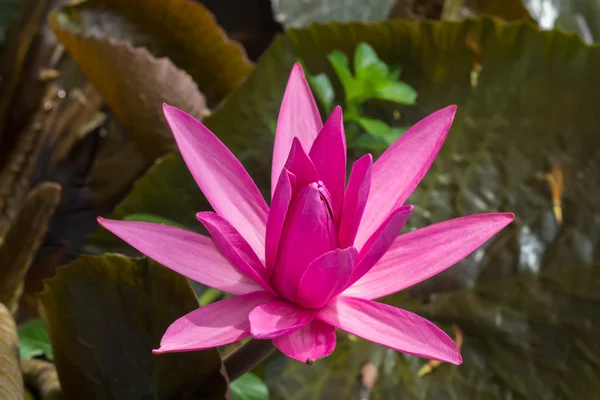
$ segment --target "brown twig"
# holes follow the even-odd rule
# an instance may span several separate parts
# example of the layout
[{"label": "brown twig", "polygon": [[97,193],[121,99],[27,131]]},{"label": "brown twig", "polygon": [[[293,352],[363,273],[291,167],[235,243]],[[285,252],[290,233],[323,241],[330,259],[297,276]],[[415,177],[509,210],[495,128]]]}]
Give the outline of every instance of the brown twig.
[{"label": "brown twig", "polygon": [[0,303],[0,399],[5,400],[23,400],[24,390],[19,363],[18,338],[16,326],[11,314],[4,304]]}]

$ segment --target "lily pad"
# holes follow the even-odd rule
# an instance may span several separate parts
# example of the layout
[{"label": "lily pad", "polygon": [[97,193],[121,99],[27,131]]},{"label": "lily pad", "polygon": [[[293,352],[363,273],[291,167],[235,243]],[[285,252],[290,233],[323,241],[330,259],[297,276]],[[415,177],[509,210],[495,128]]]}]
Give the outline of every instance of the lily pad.
[{"label": "lily pad", "polygon": [[167,327],[177,318],[198,307],[198,303],[187,279],[163,267],[145,259],[136,260],[110,254],[101,257],[85,256],[58,270],[56,276],[47,282],[44,291],[39,295],[43,314],[54,351],[54,357],[65,398],[109,398],[114,399],[191,398],[223,399],[227,390],[227,378],[221,372],[222,365],[217,348],[197,352],[170,354],[157,356],[152,354],[152,349],[157,348],[161,337]]},{"label": "lily pad", "polygon": [[[446,142],[428,174],[408,202],[416,206],[409,228],[420,227],[463,215],[500,210],[516,212],[516,221],[475,253],[444,273],[409,290],[413,298],[509,279],[506,284],[524,289],[517,276],[562,271],[567,281],[575,265],[592,265],[600,253],[600,205],[596,200],[600,195],[599,179],[600,159],[596,104],[600,103],[600,83],[596,78],[600,65],[600,47],[586,47],[577,36],[560,32],[542,32],[529,23],[503,23],[489,18],[471,21],[414,23],[394,21],[373,25],[349,24],[317,25],[307,29],[289,31],[275,42],[246,82],[211,119],[214,132],[242,131],[257,138],[268,131],[268,121],[275,119],[287,77],[293,61],[301,58],[312,73],[325,73],[334,81],[334,75],[325,55],[339,49],[350,57],[359,42],[369,42],[386,64],[403,65],[403,78],[419,92],[419,103],[406,111],[405,116],[411,123],[448,104],[458,104],[458,113]],[[318,372],[287,371],[285,366],[274,367],[279,375],[293,376],[296,380],[289,398],[327,398],[328,389],[344,387],[355,378],[358,370],[333,368],[336,372],[320,386],[309,383],[321,376]],[[488,398],[502,398],[503,393],[521,393],[496,376],[491,376],[498,389]],[[544,175],[556,170],[565,176],[564,185],[551,187]],[[581,367],[581,387],[587,387],[586,364],[576,364],[568,377],[575,380]],[[355,351],[342,345],[338,347],[341,359],[362,359]],[[500,363],[502,354],[499,350],[488,359],[485,352],[478,353],[485,363]],[[580,309],[574,305],[556,317],[566,321]],[[541,342],[550,349],[561,344],[549,329],[548,342]],[[384,299],[396,305],[405,305],[405,294]],[[469,379],[459,374],[445,383],[451,387]],[[475,344],[485,331],[470,333],[464,340]],[[515,350],[512,342],[499,342],[498,347],[509,353]],[[391,384],[403,385],[399,371],[395,379],[388,375]],[[553,207],[559,201],[563,219],[558,219]],[[447,318],[437,312],[436,319],[453,322],[454,314]],[[551,378],[535,369],[539,382]],[[272,391],[283,398],[289,397],[271,385]],[[423,360],[413,360],[417,374]],[[591,313],[578,321],[595,320]],[[594,342],[584,341],[582,346],[593,346]],[[499,330],[510,329],[501,322]],[[267,375],[267,382],[278,381]],[[494,317],[483,313],[482,319]],[[560,195],[553,200],[552,191]],[[234,119],[241,113],[244,120]],[[577,387],[576,380],[568,387]],[[426,398],[436,398],[431,392]]]},{"label": "lily pad", "polygon": [[600,333],[600,297],[596,288],[600,281],[600,264],[551,271],[538,275],[532,274],[470,289],[439,295],[426,305],[417,307],[414,311],[439,323],[457,324],[462,333],[464,363],[460,366],[442,364],[423,377],[417,375],[426,361],[359,341],[354,343],[338,334],[338,347],[333,355],[310,367],[282,357],[274,358],[265,367],[267,382],[275,398],[290,400],[303,399],[356,398],[359,392],[359,373],[364,362],[372,362],[378,357],[379,375],[371,396],[374,400],[396,398],[411,400],[434,399],[567,399],[596,398],[600,393],[600,383],[597,379],[600,355],[597,338]]},{"label": "lily pad", "polygon": [[[415,377],[425,361],[388,352],[381,365],[382,377],[374,388],[373,398],[390,398],[401,392],[417,398],[446,398],[457,392],[457,398],[543,398],[548,392],[545,383],[562,397],[573,398],[584,389],[597,393],[589,378],[590,365],[597,362],[594,296],[583,284],[597,282],[595,263],[600,253],[600,178],[600,140],[597,134],[597,106],[600,102],[600,81],[596,78],[600,65],[600,46],[585,46],[577,36],[555,31],[545,33],[528,23],[503,23],[493,19],[479,19],[470,21],[417,23],[394,21],[378,24],[328,24],[288,32],[276,40],[249,78],[209,120],[213,132],[256,138],[257,144],[244,153],[235,147],[248,167],[259,176],[267,176],[266,154],[269,121],[275,120],[291,65],[300,57],[313,74],[324,73],[336,83],[326,55],[337,49],[351,57],[358,43],[367,41],[387,64],[403,66],[403,78],[420,93],[417,105],[406,109],[405,116],[411,123],[448,104],[458,104],[458,112],[447,140],[428,174],[408,202],[416,206],[410,222],[411,229],[463,215],[500,210],[516,212],[516,221],[479,250],[449,270],[400,295],[387,297],[384,301],[414,309],[438,322],[457,324],[464,332],[465,363],[462,367],[440,366],[421,379]],[[332,393],[355,395],[360,364],[370,358],[370,348],[360,340],[356,345],[342,335],[335,353],[311,368],[280,357],[267,367],[265,379],[274,398],[331,398]],[[167,184],[162,195],[176,198],[192,189]],[[160,214],[160,207],[139,197],[143,209],[129,211]],[[545,175],[559,171],[564,177],[563,185],[551,185]],[[573,360],[563,378],[556,378],[565,360]],[[167,163],[156,167],[152,174],[168,176]],[[571,357],[562,348],[572,338],[575,348]],[[524,389],[524,379],[514,375],[519,371],[533,383]],[[431,309],[415,307],[425,299],[433,305]],[[466,388],[472,376],[478,387]],[[556,203],[562,212],[562,220],[557,219]],[[460,289],[464,291],[446,295],[441,293]],[[464,319],[458,314],[464,302]],[[553,200],[552,191],[560,195]]]}]

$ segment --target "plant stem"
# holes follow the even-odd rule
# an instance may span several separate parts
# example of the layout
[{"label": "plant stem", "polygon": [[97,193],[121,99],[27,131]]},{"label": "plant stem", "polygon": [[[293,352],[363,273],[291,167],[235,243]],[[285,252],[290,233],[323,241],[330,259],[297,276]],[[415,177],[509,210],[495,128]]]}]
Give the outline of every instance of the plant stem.
[{"label": "plant stem", "polygon": [[276,350],[271,340],[264,340],[252,339],[228,355],[223,361],[231,382],[235,380],[245,373],[251,370],[263,361]]}]

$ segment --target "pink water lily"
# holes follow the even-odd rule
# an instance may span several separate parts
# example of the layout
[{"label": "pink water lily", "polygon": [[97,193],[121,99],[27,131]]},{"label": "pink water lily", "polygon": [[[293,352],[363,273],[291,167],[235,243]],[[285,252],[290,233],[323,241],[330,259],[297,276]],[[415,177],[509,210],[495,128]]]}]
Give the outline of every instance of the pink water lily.
[{"label": "pink water lily", "polygon": [[336,108],[324,125],[300,65],[296,64],[291,72],[278,119],[272,166],[272,196],[270,209],[243,166],[218,138],[199,122],[178,109],[165,105],[164,112],[187,166],[215,212],[199,212],[197,217],[213,238],[165,225],[149,223],[98,219],[102,225],[147,256],[189,278],[235,296],[197,309],[175,321],[167,330],[156,353],[191,351],[224,345],[250,336],[260,339],[270,339],[281,352],[305,363],[328,355],[336,348],[335,328],[405,353],[457,364],[463,362],[457,346],[444,332],[428,321],[412,313],[372,300],[406,288],[439,273],[464,258],[513,220],[509,212],[474,215],[436,224],[398,236],[414,208],[404,203],[431,165],[452,123],[456,107],[450,106],[434,113],[413,126],[374,163],[368,154],[354,163],[346,185],[346,146],[341,108]]}]

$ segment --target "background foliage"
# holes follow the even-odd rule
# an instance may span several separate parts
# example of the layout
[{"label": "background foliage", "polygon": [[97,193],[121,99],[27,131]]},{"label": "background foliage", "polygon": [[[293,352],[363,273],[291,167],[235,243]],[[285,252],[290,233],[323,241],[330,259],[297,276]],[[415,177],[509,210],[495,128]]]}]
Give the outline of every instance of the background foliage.
[{"label": "background foliage", "polygon": [[[575,399],[599,397],[599,317],[600,195],[597,105],[600,101],[598,23],[600,16],[594,2],[559,0],[497,2],[482,0],[343,2],[332,0],[304,2],[254,0],[243,3],[179,0],[137,2],[94,0],[74,6],[62,1],[9,0],[0,3],[1,70],[0,95],[0,299],[0,356],[8,360],[0,369],[0,391],[10,399],[62,397],[66,399],[161,398],[312,399],[342,398],[405,399],[479,398],[484,399]],[[140,255],[95,224],[95,215],[158,221],[202,232],[194,213],[209,208],[174,147],[159,109],[165,101],[196,115],[233,150],[268,197],[272,130],[291,65],[300,59],[309,72],[330,80],[334,104],[346,102],[344,84],[328,57],[333,53],[350,60],[365,43],[387,67],[401,66],[401,80],[415,90],[417,98],[402,105],[373,98],[363,104],[368,117],[394,127],[408,126],[447,104],[458,104],[458,113],[439,157],[408,202],[416,206],[407,230],[466,214],[502,210],[516,213],[516,221],[468,258],[438,276],[382,301],[413,310],[460,337],[465,363],[459,367],[442,364],[422,374],[426,360],[409,357],[340,333],[335,354],[310,367],[278,355],[230,385],[220,357],[227,349],[157,356],[151,354],[166,326],[198,305],[198,294],[206,303],[222,296],[175,274],[150,260],[133,258]],[[364,146],[350,148],[351,160],[365,154]],[[375,385],[369,371],[378,371]]]}]

